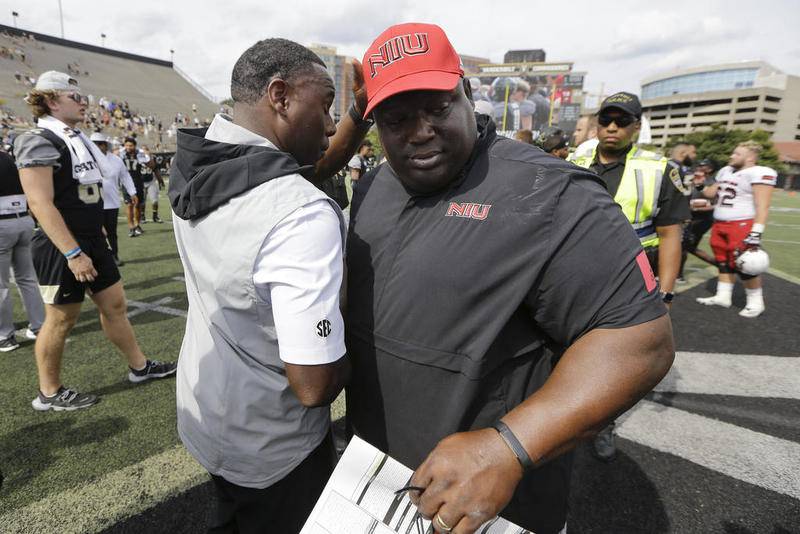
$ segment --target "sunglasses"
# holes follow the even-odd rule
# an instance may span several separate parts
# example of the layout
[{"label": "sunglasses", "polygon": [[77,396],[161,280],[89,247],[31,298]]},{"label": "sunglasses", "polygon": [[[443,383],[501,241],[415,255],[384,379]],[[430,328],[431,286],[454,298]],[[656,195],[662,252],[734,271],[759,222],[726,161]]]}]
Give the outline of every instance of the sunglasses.
[{"label": "sunglasses", "polygon": [[600,126],[605,127],[609,126],[613,122],[619,127],[624,128],[631,125],[638,120],[635,116],[629,114],[625,114],[616,116],[606,115],[601,114],[598,118],[598,122]]},{"label": "sunglasses", "polygon": [[63,93],[64,96],[70,99],[79,104],[88,105],[88,98],[85,96],[77,92],[70,92],[68,93]]}]

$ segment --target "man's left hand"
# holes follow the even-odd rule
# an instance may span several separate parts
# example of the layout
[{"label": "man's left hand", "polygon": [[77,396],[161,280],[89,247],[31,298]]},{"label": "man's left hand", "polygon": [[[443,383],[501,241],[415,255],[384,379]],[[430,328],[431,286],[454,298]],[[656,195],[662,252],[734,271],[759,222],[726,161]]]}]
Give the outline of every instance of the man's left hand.
[{"label": "man's left hand", "polygon": [[356,109],[357,112],[362,115],[367,106],[367,93],[364,81],[363,70],[361,63],[356,59],[352,59],[353,72],[354,76],[353,81],[353,93]]},{"label": "man's left hand", "polygon": [[759,232],[750,232],[746,238],[743,241],[746,249],[755,248],[760,247],[761,238],[762,234]]},{"label": "man's left hand", "polygon": [[409,484],[426,489],[420,493],[410,492],[410,498],[418,505],[421,515],[432,519],[432,523],[437,532],[452,532],[458,534],[469,534],[475,532],[482,524],[498,515],[509,502],[523,474],[521,464],[496,430],[490,428],[481,430],[454,434],[442,439],[414,474]]}]

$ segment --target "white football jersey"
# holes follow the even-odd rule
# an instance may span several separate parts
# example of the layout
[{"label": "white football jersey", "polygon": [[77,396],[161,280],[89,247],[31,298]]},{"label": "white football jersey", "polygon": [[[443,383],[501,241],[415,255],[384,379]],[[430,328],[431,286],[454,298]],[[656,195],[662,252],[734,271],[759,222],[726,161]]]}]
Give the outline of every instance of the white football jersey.
[{"label": "white football jersey", "polygon": [[756,215],[752,186],[755,184],[776,185],[777,174],[775,170],[764,166],[753,166],[736,171],[732,166],[725,166],[716,174],[716,182],[719,186],[714,212],[714,219],[724,221],[753,219]]}]

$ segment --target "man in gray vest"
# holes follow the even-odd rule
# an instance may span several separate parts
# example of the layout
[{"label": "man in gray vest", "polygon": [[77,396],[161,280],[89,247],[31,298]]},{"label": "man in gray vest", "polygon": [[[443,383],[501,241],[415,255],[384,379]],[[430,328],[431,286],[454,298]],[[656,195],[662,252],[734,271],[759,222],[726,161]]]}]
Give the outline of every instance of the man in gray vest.
[{"label": "man in gray vest", "polygon": [[496,135],[494,124],[474,112],[458,55],[439,26],[411,23],[390,27],[373,42],[364,57],[367,92],[388,162],[365,175],[354,195],[348,241],[347,347],[354,374],[347,391],[347,420],[354,433],[415,469],[410,496],[438,532],[470,533],[498,514],[538,534],[556,534],[565,528],[570,476],[569,450],[646,394],[667,373],[673,358],[670,323],[642,248],[620,211],[596,176],[526,144]]},{"label": "man in gray vest", "polygon": [[[179,434],[188,451],[211,473],[217,492],[218,510],[210,528],[215,532],[299,532],[332,471],[334,456],[330,434],[330,403],[337,397],[349,375],[338,296],[342,282],[345,224],[339,207],[312,183],[329,177],[345,164],[370,126],[354,108],[336,127],[329,113],[336,90],[321,59],[301,45],[284,39],[266,39],[250,47],[237,61],[232,74],[233,118],[219,113],[207,129],[181,129],[169,189],[176,239],[185,274],[189,304],[187,325],[178,368],[177,401]],[[354,90],[363,110],[366,103],[357,67]]]}]

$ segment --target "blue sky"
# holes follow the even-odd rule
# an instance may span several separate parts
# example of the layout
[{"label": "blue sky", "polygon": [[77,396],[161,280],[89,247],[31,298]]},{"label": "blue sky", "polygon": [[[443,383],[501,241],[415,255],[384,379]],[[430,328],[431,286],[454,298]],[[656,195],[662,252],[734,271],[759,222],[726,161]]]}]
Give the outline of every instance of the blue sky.
[{"label": "blue sky", "polygon": [[[66,38],[100,45],[100,33],[107,33],[107,47],[169,60],[169,48],[175,48],[175,63],[214,95],[227,97],[230,72],[238,55],[259,38],[281,36],[306,44],[321,43],[338,46],[340,53],[360,58],[371,40],[390,24],[411,21],[433,22],[442,26],[459,52],[500,61],[507,49],[545,48],[548,61],[573,61],[575,70],[587,71],[586,89],[592,92],[626,90],[638,93],[641,78],[673,68],[761,58],[787,73],[800,75],[800,4],[797,0],[749,2],[710,0],[584,2],[580,0],[565,2],[473,0],[449,1],[393,0],[389,2],[351,0],[320,2],[297,0],[282,3],[233,0],[222,2],[174,0],[169,2],[145,0],[103,4],[86,0],[62,0]],[[12,25],[11,10],[19,12],[18,26],[38,32],[59,35],[58,0],[1,0],[0,23]]]}]

